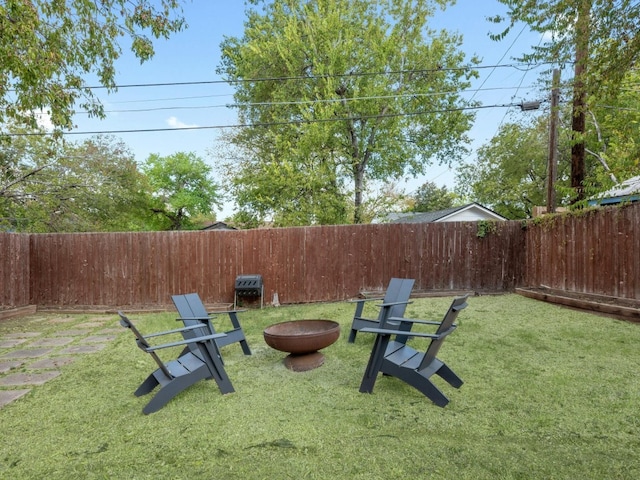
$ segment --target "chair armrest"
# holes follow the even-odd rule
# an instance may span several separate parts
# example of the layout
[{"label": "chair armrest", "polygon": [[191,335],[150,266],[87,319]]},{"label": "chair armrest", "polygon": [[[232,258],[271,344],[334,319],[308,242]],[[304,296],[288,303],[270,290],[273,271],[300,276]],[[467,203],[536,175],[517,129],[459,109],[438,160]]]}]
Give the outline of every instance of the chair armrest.
[{"label": "chair armrest", "polygon": [[223,314],[238,313],[247,311],[247,309],[237,309],[233,310],[223,310],[207,312],[209,316],[210,315],[218,315]]},{"label": "chair armrest", "polygon": [[397,330],[374,328],[369,328],[367,327],[360,330],[362,332],[368,333],[372,333],[384,335],[401,335],[409,337],[437,338],[439,335],[425,333],[415,332]]},{"label": "chair armrest", "polygon": [[383,300],[383,297],[371,297],[373,298],[355,299],[348,300],[348,303],[356,303],[372,301],[376,301]]},{"label": "chair armrest", "polygon": [[195,320],[202,321],[203,323],[206,322],[210,321],[212,319],[209,317],[178,317],[180,318],[176,318],[176,321]]},{"label": "chair armrest", "polygon": [[179,341],[153,346],[143,348],[146,352],[150,352],[161,349],[173,347],[186,345],[194,343],[200,343],[205,341],[223,337],[227,335],[224,333],[218,333],[216,334],[208,335],[191,339]]},{"label": "chair armrest", "polygon": [[368,327],[361,329],[361,332],[372,333],[391,336],[392,335],[397,335],[409,337],[427,338],[436,339],[443,337],[451,333],[451,332],[457,327],[453,326],[445,331],[438,334],[433,334],[417,332],[413,332],[398,330],[382,329],[378,328],[368,328]]},{"label": "chair armrest", "polygon": [[392,302],[384,303],[376,305],[378,307],[392,306],[399,305],[408,304],[406,305],[413,303],[412,301],[401,301],[399,302]]},{"label": "chair armrest", "polygon": [[206,325],[202,324],[204,325],[195,325],[166,331],[149,334],[143,336],[144,339],[149,338],[161,336],[170,334],[181,333],[183,332],[201,328],[206,327]]},{"label": "chair armrest", "polygon": [[401,317],[392,317],[388,318],[389,321],[402,322],[412,323],[416,324],[435,325],[439,325],[443,322],[437,321],[433,321],[417,319],[413,319]]}]

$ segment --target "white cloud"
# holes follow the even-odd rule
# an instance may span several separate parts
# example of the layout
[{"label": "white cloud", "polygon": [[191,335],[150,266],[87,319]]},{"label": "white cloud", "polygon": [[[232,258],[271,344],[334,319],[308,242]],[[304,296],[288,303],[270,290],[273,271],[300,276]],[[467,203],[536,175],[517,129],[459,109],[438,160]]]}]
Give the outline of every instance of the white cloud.
[{"label": "white cloud", "polygon": [[195,128],[199,126],[196,124],[188,124],[181,121],[176,117],[174,116],[170,116],[166,121],[166,122],[170,127],[175,128]]}]

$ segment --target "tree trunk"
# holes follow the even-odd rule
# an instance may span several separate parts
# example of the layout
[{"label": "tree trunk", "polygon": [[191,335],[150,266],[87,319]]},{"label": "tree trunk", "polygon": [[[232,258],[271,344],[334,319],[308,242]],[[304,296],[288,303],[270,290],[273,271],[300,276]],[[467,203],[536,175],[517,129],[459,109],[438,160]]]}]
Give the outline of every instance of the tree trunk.
[{"label": "tree trunk", "polygon": [[585,129],[586,95],[585,78],[586,74],[589,44],[589,29],[591,4],[590,0],[584,0],[580,3],[576,27],[576,60],[574,74],[573,103],[572,135],[573,141],[571,155],[571,186],[576,193],[572,203],[579,202],[585,198],[584,183],[586,170],[585,165],[585,143],[584,139]]},{"label": "tree trunk", "polygon": [[362,223],[362,198],[364,178],[364,169],[362,164],[358,162],[358,164],[354,169],[354,185],[355,189],[354,208],[354,224],[358,224]]}]

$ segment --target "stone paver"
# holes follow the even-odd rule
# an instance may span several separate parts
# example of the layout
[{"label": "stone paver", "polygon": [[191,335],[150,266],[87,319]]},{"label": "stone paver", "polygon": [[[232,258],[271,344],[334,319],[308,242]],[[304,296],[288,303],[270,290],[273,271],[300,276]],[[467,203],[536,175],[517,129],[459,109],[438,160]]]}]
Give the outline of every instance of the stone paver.
[{"label": "stone paver", "polygon": [[[123,331],[112,318],[102,317],[92,318],[78,325],[69,325],[68,330],[61,325],[75,322],[77,317],[71,316],[30,318],[31,328],[38,328],[39,321],[45,333],[35,331],[6,333],[0,337],[0,348],[9,349],[0,356],[0,408],[30,392],[29,387],[42,384],[62,374],[60,368],[73,362],[82,354],[94,353],[102,350]],[[60,328],[50,327],[53,325],[61,324]]]},{"label": "stone paver", "polygon": [[8,333],[3,336],[4,338],[8,338],[15,339],[13,338],[23,339],[27,339],[37,337],[41,335],[41,332],[17,332],[13,333]]},{"label": "stone paver", "polygon": [[87,322],[80,324],[76,325],[76,327],[81,328],[93,328],[100,327],[104,326],[104,322],[100,322],[94,321],[92,322]]},{"label": "stone paver", "polygon": [[84,345],[72,346],[62,350],[60,353],[65,355],[69,354],[88,353],[94,353],[102,350],[106,346],[103,344],[94,344],[90,345]]},{"label": "stone paver", "polygon": [[50,318],[49,323],[55,324],[59,324],[70,323],[74,321],[74,319],[69,317],[60,317],[52,319],[51,320]]},{"label": "stone paver", "polygon": [[57,368],[71,363],[75,361],[75,357],[63,356],[58,356],[42,359],[28,365],[28,369],[48,369]]},{"label": "stone paver", "polygon": [[5,373],[20,366],[25,362],[21,361],[10,361],[8,362],[0,362],[0,374]]},{"label": "stone paver", "polygon": [[81,340],[79,343],[99,343],[108,342],[114,340],[116,337],[116,335],[96,335],[94,336],[90,336]]},{"label": "stone paver", "polygon": [[45,338],[37,340],[31,343],[30,346],[41,347],[50,347],[63,346],[68,344],[74,341],[74,338],[70,337],[57,337],[53,338]]},{"label": "stone paver", "polygon": [[35,385],[41,385],[54,378],[60,375],[61,371],[48,371],[40,373],[22,373],[10,374],[4,377],[0,377],[0,386],[12,386]]},{"label": "stone paver", "polygon": [[20,389],[18,390],[0,390],[0,408],[17,399],[25,395],[31,391],[30,389]]},{"label": "stone paver", "polygon": [[126,330],[125,329],[121,327],[118,327],[114,328],[106,328],[98,332],[97,333],[97,334],[104,335],[108,335],[112,334],[119,335],[119,334],[124,332]]},{"label": "stone paver", "polygon": [[7,353],[1,356],[0,355],[0,359],[28,358],[36,358],[50,353],[54,349],[48,348],[41,348],[39,349],[29,349],[19,350]]},{"label": "stone paver", "polygon": [[73,329],[69,330],[64,330],[50,333],[50,335],[55,337],[66,336],[80,336],[89,334],[92,331],[89,329]]},{"label": "stone paver", "polygon": [[17,339],[8,339],[0,340],[0,348],[11,348],[26,342],[30,339],[21,339],[15,338]]}]

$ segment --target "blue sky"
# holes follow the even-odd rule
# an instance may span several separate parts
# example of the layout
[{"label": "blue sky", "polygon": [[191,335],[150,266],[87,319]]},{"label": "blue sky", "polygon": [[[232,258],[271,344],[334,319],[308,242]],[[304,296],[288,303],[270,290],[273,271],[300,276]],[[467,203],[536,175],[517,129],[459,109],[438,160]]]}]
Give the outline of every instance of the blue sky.
[{"label": "blue sky", "polygon": [[[237,120],[235,112],[223,106],[233,102],[233,90],[222,82],[209,84],[135,88],[119,88],[118,92],[107,95],[105,91],[96,90],[108,113],[106,120],[88,119],[83,113],[75,116],[76,132],[108,132],[125,130],[170,129],[160,132],[116,133],[133,151],[138,161],[142,162],[152,153],[167,155],[181,151],[194,152],[207,161],[212,162],[207,152],[215,145],[220,129],[180,130],[181,127],[197,126],[201,127],[233,125]],[[116,64],[118,85],[212,81],[222,80],[214,73],[220,61],[220,45],[224,36],[242,36],[245,16],[243,0],[230,0],[217,2],[195,0],[184,5],[184,14],[189,27],[167,40],[157,41],[155,58],[142,64],[127,50]],[[482,59],[481,66],[515,64],[513,58],[539,42],[539,36],[520,26],[501,42],[490,41],[487,33],[496,31],[496,26],[486,21],[486,17],[503,12],[505,8],[495,0],[458,0],[455,6],[437,14],[430,24],[433,28],[445,28],[463,35],[463,49],[469,58],[474,53]],[[483,68],[472,88],[483,90],[469,94],[485,105],[503,105],[541,99],[535,83],[540,69],[528,71],[518,68]],[[496,133],[501,122],[508,120],[510,115],[525,115],[516,108],[494,107],[478,110],[475,127],[470,132],[474,148],[479,147]],[[455,183],[455,169],[433,165],[423,177],[405,180],[405,189],[410,192],[428,180],[452,188]],[[221,219],[232,211],[228,204],[218,215]],[[69,139],[80,140],[90,135],[71,135]]]}]

